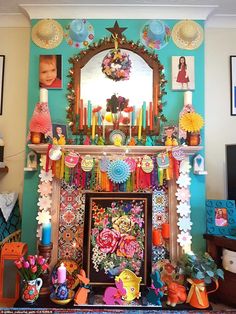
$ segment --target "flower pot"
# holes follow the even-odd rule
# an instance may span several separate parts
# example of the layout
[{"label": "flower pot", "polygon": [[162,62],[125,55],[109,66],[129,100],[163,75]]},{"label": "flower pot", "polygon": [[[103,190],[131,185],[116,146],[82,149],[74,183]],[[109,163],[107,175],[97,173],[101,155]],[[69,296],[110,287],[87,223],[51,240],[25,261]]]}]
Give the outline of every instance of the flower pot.
[{"label": "flower pot", "polygon": [[34,280],[25,281],[25,284],[22,291],[22,300],[28,303],[33,303],[37,300],[39,296],[39,292],[43,282],[41,278],[38,278]]},{"label": "flower pot", "polygon": [[32,144],[38,144],[42,143],[43,139],[43,133],[37,132],[30,132],[30,139]]},{"label": "flower pot", "polygon": [[200,143],[200,133],[196,132],[187,132],[186,144],[189,146],[198,146]]},{"label": "flower pot", "polygon": [[191,285],[191,286],[187,299],[186,303],[189,303],[192,307],[200,309],[204,309],[209,307],[209,305],[208,294],[213,292],[217,290],[219,286],[218,281],[219,280],[215,280],[216,288],[210,291],[207,291],[206,288],[204,280],[192,279],[188,279],[188,281]]}]

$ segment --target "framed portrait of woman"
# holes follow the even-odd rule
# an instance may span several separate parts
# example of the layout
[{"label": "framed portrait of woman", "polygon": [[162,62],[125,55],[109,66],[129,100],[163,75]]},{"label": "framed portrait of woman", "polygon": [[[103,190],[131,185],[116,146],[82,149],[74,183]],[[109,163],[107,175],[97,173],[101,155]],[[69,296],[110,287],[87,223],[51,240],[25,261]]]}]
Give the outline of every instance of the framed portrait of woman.
[{"label": "framed portrait of woman", "polygon": [[172,56],[172,90],[181,90],[179,91],[186,90],[194,90],[195,88],[194,57],[195,56]]}]

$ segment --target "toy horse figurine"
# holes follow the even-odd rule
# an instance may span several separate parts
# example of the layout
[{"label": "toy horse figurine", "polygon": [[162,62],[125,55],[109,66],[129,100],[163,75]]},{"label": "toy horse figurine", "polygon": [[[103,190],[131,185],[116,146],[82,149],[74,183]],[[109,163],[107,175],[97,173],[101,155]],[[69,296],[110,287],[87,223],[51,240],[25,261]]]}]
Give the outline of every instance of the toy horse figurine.
[{"label": "toy horse figurine", "polygon": [[106,288],[103,298],[103,301],[108,305],[115,305],[115,303],[118,303],[120,305],[124,304],[123,303],[122,297],[126,295],[126,290],[123,286],[123,283],[121,279],[119,281],[115,281],[115,283],[116,287],[110,287]]},{"label": "toy horse figurine", "polygon": [[88,285],[90,281],[87,277],[86,279],[86,274],[84,270],[82,268],[80,271],[80,274],[77,275],[79,279],[82,283],[80,287],[76,293],[75,296],[74,300],[76,304],[86,304],[89,291],[90,291],[90,287]]},{"label": "toy horse figurine", "polygon": [[149,291],[147,295],[147,301],[155,305],[161,306],[161,300],[159,300],[163,297],[164,293],[161,290],[161,289],[164,285],[160,278],[160,273],[157,271],[155,271],[151,276],[151,278],[153,282],[152,286],[149,289],[148,287]]}]

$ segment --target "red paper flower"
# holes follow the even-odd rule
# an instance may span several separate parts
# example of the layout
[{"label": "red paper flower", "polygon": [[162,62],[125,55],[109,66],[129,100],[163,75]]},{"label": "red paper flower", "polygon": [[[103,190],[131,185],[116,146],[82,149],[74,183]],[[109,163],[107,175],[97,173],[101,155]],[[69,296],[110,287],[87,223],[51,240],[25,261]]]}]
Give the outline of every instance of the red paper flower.
[{"label": "red paper flower", "polygon": [[96,241],[98,246],[100,247],[101,252],[106,253],[112,253],[116,250],[120,237],[120,233],[112,228],[111,230],[106,228],[105,229],[101,231],[101,232],[97,237]]}]

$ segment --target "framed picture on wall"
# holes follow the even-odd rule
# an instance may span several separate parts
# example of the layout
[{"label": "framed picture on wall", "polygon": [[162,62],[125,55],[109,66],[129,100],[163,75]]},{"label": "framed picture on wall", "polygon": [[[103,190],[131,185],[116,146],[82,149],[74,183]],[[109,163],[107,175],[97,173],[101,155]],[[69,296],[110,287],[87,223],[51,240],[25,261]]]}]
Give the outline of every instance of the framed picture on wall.
[{"label": "framed picture on wall", "polygon": [[62,56],[60,55],[40,55],[39,60],[39,86],[40,88],[53,89],[61,89],[62,87]]},{"label": "framed picture on wall", "polygon": [[195,88],[195,77],[194,56],[172,56],[172,90],[194,90]]},{"label": "framed picture on wall", "polygon": [[105,288],[114,284],[115,277],[119,275],[123,270],[128,269],[134,272],[137,277],[142,277],[140,286],[144,288],[150,285],[151,262],[152,248],[152,236],[151,232],[152,228],[152,198],[151,193],[136,193],[133,195],[129,193],[105,193],[86,193],[85,212],[83,255],[83,268],[90,279],[90,283],[97,292],[102,292]]},{"label": "framed picture on wall", "polygon": [[4,79],[4,73],[5,59],[5,55],[0,55],[0,115],[2,115],[3,107],[3,95]]},{"label": "framed picture on wall", "polygon": [[236,115],[236,56],[230,56],[230,75],[231,93],[231,116]]}]

